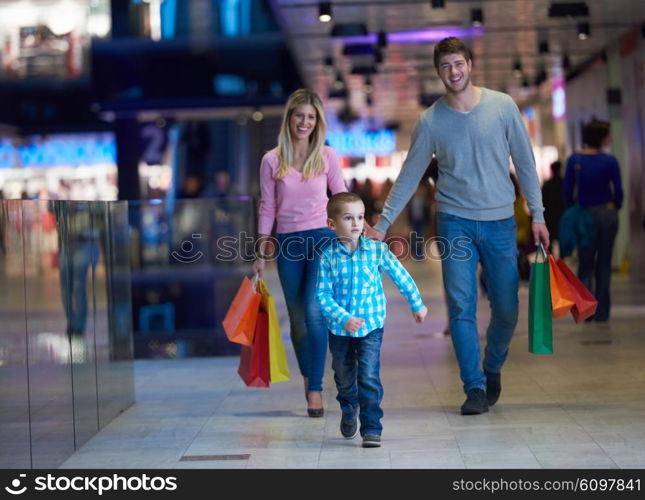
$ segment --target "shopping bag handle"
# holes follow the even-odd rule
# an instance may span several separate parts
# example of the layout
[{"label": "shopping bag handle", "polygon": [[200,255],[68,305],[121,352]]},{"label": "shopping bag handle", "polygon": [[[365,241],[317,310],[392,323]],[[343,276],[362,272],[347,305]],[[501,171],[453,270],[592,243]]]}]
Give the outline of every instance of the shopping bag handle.
[{"label": "shopping bag handle", "polygon": [[546,262],[547,260],[547,253],[544,248],[543,244],[540,242],[538,245],[538,249],[536,252],[535,256],[534,263],[536,263],[538,259],[538,255],[540,252],[541,251],[543,258],[543,262]]},{"label": "shopping bag handle", "polygon": [[255,273],[252,278],[251,281],[254,291],[257,291],[257,286],[260,278],[258,273]]}]

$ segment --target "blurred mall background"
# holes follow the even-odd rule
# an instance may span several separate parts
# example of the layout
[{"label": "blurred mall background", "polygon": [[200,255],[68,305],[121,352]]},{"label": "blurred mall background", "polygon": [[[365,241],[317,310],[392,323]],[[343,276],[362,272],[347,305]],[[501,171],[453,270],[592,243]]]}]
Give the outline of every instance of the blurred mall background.
[{"label": "blurred mall background", "polygon": [[[434,42],[451,35],[465,39],[474,53],[474,84],[509,93],[519,106],[532,142],[541,183],[551,178],[550,165],[581,147],[581,126],[594,117],[610,121],[613,139],[611,151],[620,161],[625,198],[614,255],[614,270],[634,281],[645,281],[645,2],[641,0],[588,0],[581,2],[534,0],[169,0],[0,0],[0,216],[0,366],[3,451],[0,466],[52,467],[133,401],[131,359],[237,354],[218,326],[242,275],[249,272],[252,246],[223,259],[219,237],[255,233],[260,158],[275,145],[284,105],[290,92],[307,85],[323,96],[329,127],[328,142],[340,155],[347,185],[370,200],[369,211],[376,217],[389,188],[401,168],[417,116],[444,92],[432,62]],[[403,235],[410,231],[408,220],[402,216],[392,232]],[[60,444],[54,435],[70,431],[74,443]],[[72,396],[62,403],[50,395],[69,391]]]}]

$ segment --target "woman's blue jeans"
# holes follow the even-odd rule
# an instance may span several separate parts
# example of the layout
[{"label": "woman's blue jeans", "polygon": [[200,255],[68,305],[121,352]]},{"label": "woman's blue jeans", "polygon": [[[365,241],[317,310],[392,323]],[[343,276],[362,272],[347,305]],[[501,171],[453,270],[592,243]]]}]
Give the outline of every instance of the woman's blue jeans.
[{"label": "woman's blue jeans", "polygon": [[510,342],[516,326],[518,314],[518,293],[519,279],[517,265],[516,225],[513,217],[496,221],[476,221],[439,212],[437,216],[438,232],[446,247],[442,255],[442,271],[449,316],[451,337],[460,369],[464,392],[474,388],[486,389],[486,378],[482,369],[480,347],[476,316],[477,304],[477,265],[481,263],[492,316],[487,331],[487,341],[482,368],[492,373],[499,373],[508,354]]},{"label": "woman's blue jeans", "polygon": [[578,276],[583,283],[594,295],[598,302],[597,309],[593,319],[600,321],[608,321],[610,313],[610,287],[612,254],[618,228],[618,215],[616,209],[603,205],[584,208],[593,216],[594,227],[589,248],[578,248],[579,263]]},{"label": "woman's blue jeans", "polygon": [[334,377],[338,393],[337,398],[343,412],[351,412],[360,406],[360,432],[361,436],[370,435],[381,435],[382,429],[381,419],[383,415],[381,404],[383,396],[383,388],[380,378],[380,353],[383,335],[383,327],[371,331],[367,336],[358,338],[339,336],[329,333],[329,345],[332,356],[332,365],[334,372]]},{"label": "woman's blue jeans", "polygon": [[290,332],[300,371],[303,377],[308,377],[308,389],[312,391],[322,391],[322,384],[327,348],[327,325],[315,296],[321,253],[335,236],[334,232],[326,228],[279,234],[277,236],[279,247],[277,262],[278,272],[290,319]]}]

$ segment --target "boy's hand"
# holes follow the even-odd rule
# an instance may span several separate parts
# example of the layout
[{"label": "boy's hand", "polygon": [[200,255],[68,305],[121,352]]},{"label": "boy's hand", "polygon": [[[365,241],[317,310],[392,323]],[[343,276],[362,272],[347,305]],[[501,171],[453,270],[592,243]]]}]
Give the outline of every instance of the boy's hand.
[{"label": "boy's hand", "polygon": [[427,314],[428,310],[426,306],[423,307],[423,308],[418,311],[413,313],[414,318],[417,323],[421,323],[424,321]]},{"label": "boy's hand", "polygon": [[365,323],[365,319],[354,317],[352,317],[348,319],[344,325],[344,329],[352,333],[356,333],[359,329],[363,327]]}]

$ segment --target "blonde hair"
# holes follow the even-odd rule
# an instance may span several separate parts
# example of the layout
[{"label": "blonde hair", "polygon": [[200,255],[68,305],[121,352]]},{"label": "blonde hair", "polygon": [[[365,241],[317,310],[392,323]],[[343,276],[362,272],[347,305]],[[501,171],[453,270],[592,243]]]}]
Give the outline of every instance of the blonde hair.
[{"label": "blonde hair", "polygon": [[309,138],[309,146],[303,169],[303,177],[306,179],[324,172],[323,151],[327,128],[321,99],[316,93],[306,88],[296,90],[291,94],[287,102],[278,138],[277,154],[279,159],[279,165],[276,178],[283,178],[287,173],[294,160],[294,151],[290,128],[290,123],[293,113],[298,106],[304,104],[311,104],[316,111],[316,125]]}]

